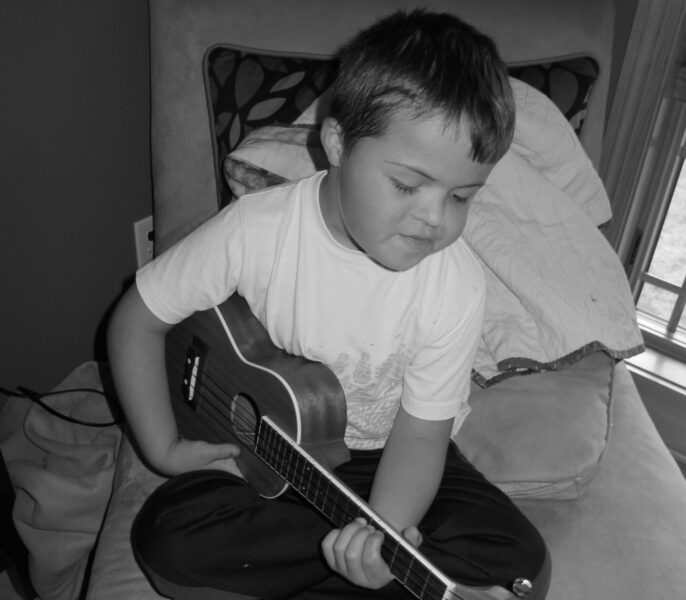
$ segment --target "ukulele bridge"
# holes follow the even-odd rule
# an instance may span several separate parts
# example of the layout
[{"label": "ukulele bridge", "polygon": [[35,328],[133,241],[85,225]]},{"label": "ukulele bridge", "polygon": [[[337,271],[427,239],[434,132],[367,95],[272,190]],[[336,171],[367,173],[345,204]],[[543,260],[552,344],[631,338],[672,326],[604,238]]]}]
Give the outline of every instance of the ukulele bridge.
[{"label": "ukulele bridge", "polygon": [[186,352],[182,382],[183,399],[195,410],[197,409],[197,393],[202,384],[205,362],[207,351],[207,345],[195,335],[191,343]]}]

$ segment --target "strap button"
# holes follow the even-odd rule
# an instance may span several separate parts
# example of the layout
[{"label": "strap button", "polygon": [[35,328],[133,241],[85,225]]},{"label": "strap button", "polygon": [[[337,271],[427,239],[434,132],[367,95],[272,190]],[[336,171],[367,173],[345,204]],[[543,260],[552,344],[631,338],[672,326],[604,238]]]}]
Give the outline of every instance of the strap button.
[{"label": "strap button", "polygon": [[533,591],[533,586],[531,581],[525,578],[517,578],[512,585],[512,590],[516,596],[520,597],[524,597],[529,595]]}]

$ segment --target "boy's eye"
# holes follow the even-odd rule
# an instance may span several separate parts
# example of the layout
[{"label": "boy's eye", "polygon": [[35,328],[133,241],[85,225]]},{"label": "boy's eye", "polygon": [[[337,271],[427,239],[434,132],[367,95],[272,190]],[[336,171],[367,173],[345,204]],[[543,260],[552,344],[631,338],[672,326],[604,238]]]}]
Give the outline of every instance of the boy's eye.
[{"label": "boy's eye", "polygon": [[396,189],[400,192],[404,194],[411,194],[416,192],[418,188],[417,186],[410,186],[403,184],[399,181],[395,179],[392,179],[393,184]]},{"label": "boy's eye", "polygon": [[455,194],[453,194],[453,198],[456,202],[461,204],[463,203],[467,203],[469,200],[469,198],[465,197]]}]

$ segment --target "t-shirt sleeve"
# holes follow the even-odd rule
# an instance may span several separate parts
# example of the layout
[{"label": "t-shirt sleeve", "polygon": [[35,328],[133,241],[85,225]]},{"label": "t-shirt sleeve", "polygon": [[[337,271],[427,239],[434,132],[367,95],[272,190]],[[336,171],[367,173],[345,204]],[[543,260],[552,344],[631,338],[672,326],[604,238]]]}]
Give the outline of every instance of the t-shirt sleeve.
[{"label": "t-shirt sleeve", "polygon": [[243,260],[243,249],[240,201],[230,205],[206,221],[180,241],[140,269],[136,275],[136,285],[145,304],[159,319],[170,324],[177,324],[196,311],[208,309],[221,303],[235,291],[240,274]]},{"label": "t-shirt sleeve", "polygon": [[455,419],[452,433],[456,433],[470,410],[468,403],[473,362],[482,330],[485,300],[485,282],[482,270],[473,258],[467,268],[448,278],[445,288],[438,317],[435,321],[430,335],[405,370],[403,385],[402,405],[411,415],[428,420]]}]

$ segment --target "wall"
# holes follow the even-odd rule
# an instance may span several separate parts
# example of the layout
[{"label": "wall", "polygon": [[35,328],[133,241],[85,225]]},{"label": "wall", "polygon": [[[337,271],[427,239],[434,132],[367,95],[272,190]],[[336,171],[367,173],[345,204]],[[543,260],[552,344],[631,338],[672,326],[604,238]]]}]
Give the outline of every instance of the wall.
[{"label": "wall", "polygon": [[47,391],[82,361],[105,358],[101,326],[111,306],[136,268],[131,223],[151,212],[149,141],[149,78],[147,1],[135,0],[3,0],[0,6],[0,276],[0,386],[24,385]]}]

